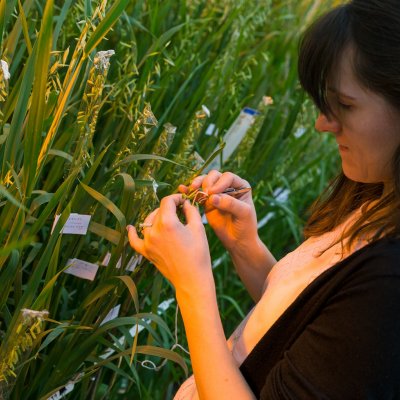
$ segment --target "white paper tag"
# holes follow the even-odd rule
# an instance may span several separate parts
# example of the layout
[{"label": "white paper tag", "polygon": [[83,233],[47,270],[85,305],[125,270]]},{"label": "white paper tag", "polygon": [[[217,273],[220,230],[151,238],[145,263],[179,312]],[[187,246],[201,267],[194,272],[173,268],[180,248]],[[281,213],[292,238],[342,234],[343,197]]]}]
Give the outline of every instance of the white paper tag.
[{"label": "white paper tag", "polygon": [[162,302],[158,305],[157,313],[160,314],[164,313],[170,306],[171,304],[175,302],[175,299],[173,298],[166,300]]},{"label": "white paper tag", "polygon": [[101,261],[101,265],[106,266],[108,266],[109,263],[111,258],[111,253],[109,252],[107,252],[105,256],[104,255],[104,259]]},{"label": "white paper tag", "polygon": [[[102,262],[101,260],[101,265],[106,266],[108,266],[111,259],[111,253],[109,252],[107,252],[103,260]],[[121,256],[117,262],[116,267],[116,268],[120,268],[121,264]]]},{"label": "white paper tag", "polygon": [[97,271],[99,267],[98,265],[74,258],[67,261],[67,265],[72,265],[63,272],[73,275],[83,279],[94,281]]},{"label": "white paper tag", "polygon": [[107,322],[117,318],[118,317],[121,305],[122,304],[119,304],[112,308],[100,324],[100,326],[101,326]]},{"label": "white paper tag", "polygon": [[226,161],[233,153],[239,145],[245,136],[247,132],[254,122],[257,115],[259,115],[259,112],[250,108],[244,108],[226,133],[223,138],[225,145],[224,149],[222,151],[221,157],[216,157],[207,167],[204,171],[207,172],[213,169],[217,169],[217,170],[221,168],[221,162],[220,158],[222,158],[222,163],[223,165]]},{"label": "white paper tag", "polygon": [[74,383],[68,383],[64,388],[50,396],[47,400],[58,400],[62,398],[71,392],[74,388]]},{"label": "white paper tag", "polygon": [[207,128],[205,132],[205,133],[207,136],[211,136],[215,134],[216,137],[218,133],[218,129],[216,129],[216,125],[214,124],[210,124]]},{"label": "white paper tag", "polygon": [[130,260],[127,265],[126,270],[127,271],[132,272],[136,268],[138,264],[140,264],[143,258],[143,256],[139,254],[135,254],[137,255],[132,256]]},{"label": "white paper tag", "polygon": [[[90,215],[84,215],[75,213],[71,213],[68,218],[65,224],[60,233],[67,234],[86,235],[90,221],[92,216]],[[56,215],[51,232],[53,232],[55,226],[60,216],[61,215]]]},{"label": "white paper tag", "polygon": [[[135,255],[133,256],[132,256],[128,263],[126,267],[126,271],[128,271],[132,272],[136,267],[142,260],[143,257],[140,255]],[[107,252],[103,260],[101,261],[101,265],[106,266],[108,266],[109,263],[111,258],[111,253]],[[116,268],[120,268],[122,263],[121,256],[116,264]]]}]

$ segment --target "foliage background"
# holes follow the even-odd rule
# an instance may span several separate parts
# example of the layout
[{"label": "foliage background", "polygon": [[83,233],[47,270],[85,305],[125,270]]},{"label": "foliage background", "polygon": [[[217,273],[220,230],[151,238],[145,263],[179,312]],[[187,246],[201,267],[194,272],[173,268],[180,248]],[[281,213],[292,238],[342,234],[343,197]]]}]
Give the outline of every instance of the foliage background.
[{"label": "foliage background", "polygon": [[[335,2],[303,0],[207,0],[32,1],[0,0],[1,58],[9,64],[10,79],[0,70],[0,160],[1,164],[0,209],[0,396],[13,399],[44,399],[63,390],[66,399],[143,398],[156,399],[171,398],[191,367],[188,356],[178,345],[186,346],[183,327],[177,316],[172,287],[143,260],[131,271],[125,270],[134,255],[127,245],[125,227],[127,223],[139,224],[161,197],[174,191],[178,184],[189,180],[212,154],[243,107],[257,108],[262,112],[240,146],[221,169],[235,171],[251,182],[260,224],[260,235],[278,259],[300,242],[307,209],[339,167],[330,136],[314,134],[315,111],[298,86],[296,60],[299,35],[316,16]],[[210,231],[210,242],[221,314],[228,336],[252,305],[232,268],[228,256]],[[94,282],[63,273],[71,258],[98,264],[111,252],[108,267],[100,266]],[[59,234],[70,213],[92,214],[87,236]],[[100,326],[110,309],[121,303],[119,317]],[[114,50],[108,62],[99,65],[98,51]],[[273,96],[274,104],[265,108],[262,97]],[[43,314],[24,314],[23,309],[49,311]],[[55,214],[61,214],[60,221],[52,230]],[[211,110],[208,118],[201,105]],[[65,386],[73,391],[65,394]]]}]

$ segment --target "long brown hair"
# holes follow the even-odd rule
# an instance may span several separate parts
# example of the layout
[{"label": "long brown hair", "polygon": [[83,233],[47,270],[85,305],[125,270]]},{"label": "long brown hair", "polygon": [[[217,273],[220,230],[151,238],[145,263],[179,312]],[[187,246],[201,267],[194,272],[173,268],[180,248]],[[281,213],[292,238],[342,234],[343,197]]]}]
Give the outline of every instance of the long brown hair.
[{"label": "long brown hair", "polygon": [[[400,5],[398,0],[353,0],[332,10],[318,19],[305,33],[300,44],[298,68],[300,83],[322,113],[329,115],[332,111],[327,98],[327,82],[337,69],[338,63],[346,48],[350,45],[354,51],[353,65],[356,76],[360,83],[370,90],[381,95],[400,112]],[[400,148],[398,148],[392,161],[393,183],[393,190],[383,196],[383,183],[366,184],[352,181],[341,172],[338,176],[312,206],[310,210],[311,215],[308,220],[304,230],[305,237],[318,236],[333,229],[346,219],[352,212],[364,205],[370,205],[343,235],[342,239],[349,237],[348,246],[361,236],[371,241],[387,236],[400,237]]]}]

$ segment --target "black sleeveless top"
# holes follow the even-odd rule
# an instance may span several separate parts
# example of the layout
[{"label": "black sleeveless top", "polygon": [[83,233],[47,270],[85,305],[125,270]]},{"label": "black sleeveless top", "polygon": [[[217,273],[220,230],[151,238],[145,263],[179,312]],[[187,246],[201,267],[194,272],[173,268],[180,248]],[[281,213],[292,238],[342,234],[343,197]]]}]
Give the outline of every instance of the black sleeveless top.
[{"label": "black sleeveless top", "polygon": [[266,333],[244,361],[240,369],[257,398],[269,400],[354,399],[375,399],[379,400],[400,399],[400,239],[381,239],[362,248],[320,275],[307,287]]}]

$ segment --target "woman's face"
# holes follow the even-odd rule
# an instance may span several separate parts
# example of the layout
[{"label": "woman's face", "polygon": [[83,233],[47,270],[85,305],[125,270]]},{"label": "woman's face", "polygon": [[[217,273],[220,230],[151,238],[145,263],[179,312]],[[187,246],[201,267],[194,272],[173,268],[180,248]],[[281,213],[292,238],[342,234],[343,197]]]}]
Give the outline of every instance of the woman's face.
[{"label": "woman's face", "polygon": [[315,125],[316,129],[321,132],[330,132],[335,135],[342,162],[343,173],[351,180],[364,183],[376,183],[383,182],[389,186],[393,182],[391,164],[395,152],[400,143],[400,112],[394,109],[381,95],[371,92],[360,84],[354,74],[351,63],[352,57],[352,52],[350,48],[344,54],[338,67],[337,78],[329,82],[328,101],[334,115],[329,115],[320,114]]}]

